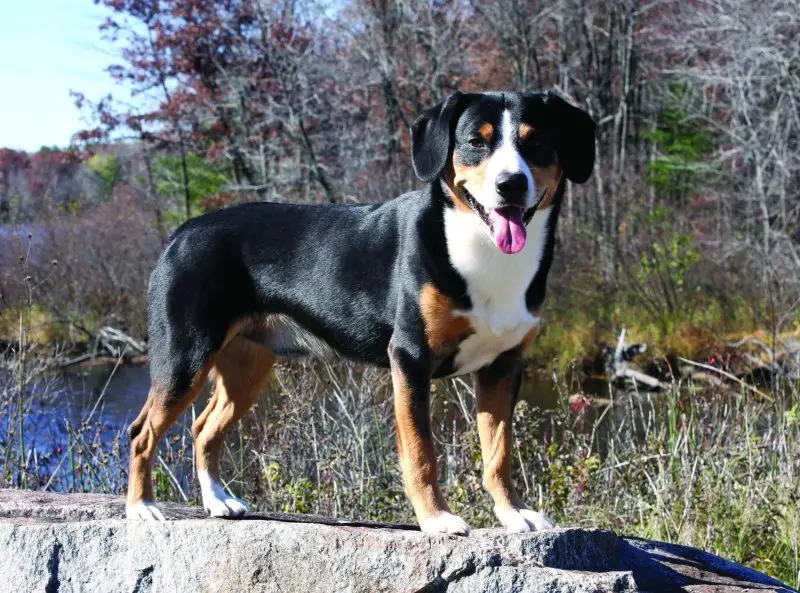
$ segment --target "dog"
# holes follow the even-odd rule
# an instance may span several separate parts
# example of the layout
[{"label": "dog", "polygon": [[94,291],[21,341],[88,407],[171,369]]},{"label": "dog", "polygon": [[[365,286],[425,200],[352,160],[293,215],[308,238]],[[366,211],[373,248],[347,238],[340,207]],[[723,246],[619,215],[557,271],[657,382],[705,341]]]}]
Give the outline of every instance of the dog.
[{"label": "dog", "polygon": [[452,513],[440,489],[429,415],[430,380],[474,373],[485,486],[493,500],[496,518],[511,533],[552,528],[544,514],[528,509],[516,492],[511,475],[511,423],[526,354],[537,332],[554,249],[556,225],[567,180],[580,184],[589,180],[595,161],[595,123],[589,115],[553,93],[455,93],[423,112],[411,126],[412,168],[425,186],[380,205],[303,205],[279,203],[250,203],[208,213],[186,222],[171,236],[152,273],[148,293],[151,386],[146,403],[129,430],[131,441],[130,470],[126,507],[128,517],[164,520],[152,497],[151,469],[159,440],[198,395],[208,376],[216,383],[211,400],[192,426],[203,506],[214,517],[242,517],[248,505],[227,493],[220,482],[220,450],[228,430],[248,411],[263,390],[276,357],[337,357],[391,369],[399,455],[405,489],[422,531],[467,535],[469,525]]}]

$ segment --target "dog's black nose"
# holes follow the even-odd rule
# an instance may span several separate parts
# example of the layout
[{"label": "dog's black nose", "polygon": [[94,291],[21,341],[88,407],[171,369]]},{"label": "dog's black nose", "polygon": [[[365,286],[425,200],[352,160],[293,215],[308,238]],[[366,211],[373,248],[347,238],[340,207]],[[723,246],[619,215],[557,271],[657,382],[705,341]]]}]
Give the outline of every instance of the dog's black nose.
[{"label": "dog's black nose", "polygon": [[496,187],[498,194],[507,199],[523,198],[527,192],[528,188],[528,183],[526,175],[522,173],[501,172],[496,179]]}]

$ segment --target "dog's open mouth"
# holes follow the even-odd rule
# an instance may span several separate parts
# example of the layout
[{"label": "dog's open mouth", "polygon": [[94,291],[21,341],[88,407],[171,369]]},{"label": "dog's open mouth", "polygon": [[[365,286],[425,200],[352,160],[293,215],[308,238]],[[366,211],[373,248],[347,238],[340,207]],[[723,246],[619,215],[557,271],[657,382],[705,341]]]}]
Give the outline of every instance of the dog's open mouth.
[{"label": "dog's open mouth", "polygon": [[507,254],[516,254],[524,248],[527,237],[527,226],[546,193],[547,188],[542,192],[541,196],[535,205],[527,210],[521,207],[511,205],[488,210],[482,206],[466,188],[462,187],[463,193],[468,204],[480,217],[488,227],[493,239],[500,250]]}]

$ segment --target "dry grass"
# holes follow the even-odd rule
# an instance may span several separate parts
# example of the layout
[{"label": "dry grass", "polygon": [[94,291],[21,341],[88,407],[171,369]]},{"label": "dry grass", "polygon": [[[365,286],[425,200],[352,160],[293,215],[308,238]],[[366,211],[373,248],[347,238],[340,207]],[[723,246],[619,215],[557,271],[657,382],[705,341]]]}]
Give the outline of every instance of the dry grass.
[{"label": "dry grass", "polygon": [[[792,585],[800,584],[800,540],[800,390],[789,382],[779,382],[764,400],[731,385],[709,388],[690,382],[675,382],[662,394],[610,391],[612,403],[569,405],[569,376],[558,375],[558,407],[546,410],[521,401],[515,416],[516,481],[526,500],[540,505],[561,524],[611,528],[626,534],[693,545],[764,571]],[[230,437],[224,456],[225,476],[232,491],[250,501],[256,509],[314,513],[389,521],[413,521],[411,510],[403,494],[397,462],[388,376],[380,370],[312,364],[281,366],[267,394]],[[121,433],[93,423],[91,410],[79,426],[64,426],[61,452],[35,451],[18,431],[17,387],[12,374],[2,388],[2,484],[73,491],[124,491],[127,444]],[[445,493],[455,510],[475,527],[496,526],[488,496],[481,488],[480,461],[471,384],[462,380],[435,383],[434,425]],[[158,498],[198,502],[199,495],[191,466],[192,444],[188,431],[177,429],[162,446],[155,473]],[[45,373],[31,369],[28,386],[46,390]],[[23,404],[22,416],[33,412]]]}]

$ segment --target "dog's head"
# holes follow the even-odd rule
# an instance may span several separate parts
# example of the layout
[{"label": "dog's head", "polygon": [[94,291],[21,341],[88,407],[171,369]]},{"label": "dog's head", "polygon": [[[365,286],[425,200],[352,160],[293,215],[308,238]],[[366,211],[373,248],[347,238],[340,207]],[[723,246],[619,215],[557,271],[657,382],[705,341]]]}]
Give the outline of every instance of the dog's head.
[{"label": "dog's head", "polygon": [[427,183],[442,177],[455,207],[470,211],[481,218],[498,247],[506,254],[521,252],[526,240],[526,228],[537,207],[546,207],[552,200],[563,175],[574,183],[584,183],[591,175],[595,158],[595,124],[588,114],[551,93],[455,93],[421,115],[412,126],[413,166],[418,177]]}]

